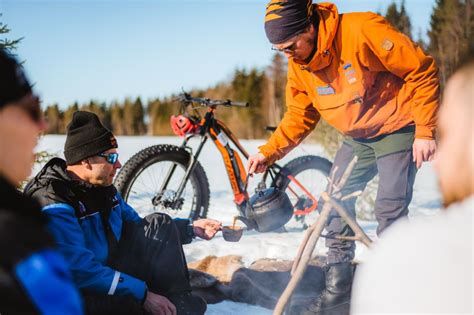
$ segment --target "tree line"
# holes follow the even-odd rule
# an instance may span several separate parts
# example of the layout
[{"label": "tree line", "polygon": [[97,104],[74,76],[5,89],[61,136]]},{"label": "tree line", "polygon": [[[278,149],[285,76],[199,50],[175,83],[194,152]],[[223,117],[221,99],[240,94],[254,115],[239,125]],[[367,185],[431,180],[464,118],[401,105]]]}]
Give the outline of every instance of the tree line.
[{"label": "tree line", "polygon": [[[284,106],[284,90],[286,82],[286,63],[283,56],[276,54],[273,58],[271,65],[262,71],[256,68],[249,69],[236,69],[228,82],[221,82],[207,89],[185,91],[196,97],[205,97],[217,99],[229,99],[250,102],[250,108],[218,108],[218,117],[226,122],[237,136],[243,138],[260,138],[265,136],[264,126],[277,124],[281,118]],[[84,104],[74,103],[63,111],[58,104],[49,105],[44,111],[49,123],[49,127],[46,133],[53,134],[64,134],[74,111],[85,110],[96,113],[104,124],[117,135],[171,135],[172,131],[169,124],[170,116],[174,114],[179,114],[180,108],[176,101],[177,95],[171,95],[167,97],[151,99],[144,101],[139,97],[135,99],[126,99],[108,104],[104,102],[91,101]]]},{"label": "tree line", "polygon": [[[285,111],[286,58],[279,54],[275,54],[269,65],[263,68],[236,69],[229,80],[206,89],[189,91],[193,96],[246,101],[252,105],[248,108],[218,108],[218,117],[226,122],[239,138],[268,138],[264,127],[268,125],[277,125]],[[423,36],[419,33],[414,39],[411,21],[403,0],[398,6],[395,2],[391,3],[384,15],[391,24],[411,38],[436,60],[440,71],[441,84],[443,85],[463,60],[472,55],[474,50],[474,42],[472,38],[474,31],[474,12],[472,8],[473,0],[436,0],[431,16],[430,26],[428,30],[428,42],[424,43]],[[73,112],[79,109],[95,112],[107,127],[118,135],[171,135],[172,131],[169,125],[169,116],[179,112],[178,104],[174,102],[176,95],[170,95],[166,97],[151,99],[145,101],[140,98],[117,101],[109,104],[93,100],[83,104],[75,103],[63,110],[58,104],[51,104],[45,108],[45,115],[49,122],[49,128],[45,133],[56,134],[65,133],[66,127],[71,118]],[[322,121],[310,138],[323,144],[331,155],[335,152],[342,136]],[[20,40],[0,39],[0,47],[14,47]],[[0,35],[8,33],[8,27],[0,22]]]}]

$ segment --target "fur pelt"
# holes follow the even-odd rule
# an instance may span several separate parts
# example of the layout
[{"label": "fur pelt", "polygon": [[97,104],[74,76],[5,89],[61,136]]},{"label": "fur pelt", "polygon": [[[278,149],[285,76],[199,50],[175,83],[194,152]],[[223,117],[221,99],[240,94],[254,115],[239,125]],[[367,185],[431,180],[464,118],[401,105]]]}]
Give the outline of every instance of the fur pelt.
[{"label": "fur pelt", "polygon": [[[260,306],[273,309],[279,297],[289,281],[292,261],[285,261],[270,259],[261,259],[254,262],[247,268],[243,267],[241,256],[231,256],[220,257],[209,256],[199,261],[188,264],[190,268],[191,284],[193,292],[201,296],[210,304],[217,303],[226,299]],[[292,300],[292,305],[302,305],[308,303],[320,294],[324,288],[325,276],[324,267],[325,257],[317,257],[311,261],[305,274],[294,294]]]}]

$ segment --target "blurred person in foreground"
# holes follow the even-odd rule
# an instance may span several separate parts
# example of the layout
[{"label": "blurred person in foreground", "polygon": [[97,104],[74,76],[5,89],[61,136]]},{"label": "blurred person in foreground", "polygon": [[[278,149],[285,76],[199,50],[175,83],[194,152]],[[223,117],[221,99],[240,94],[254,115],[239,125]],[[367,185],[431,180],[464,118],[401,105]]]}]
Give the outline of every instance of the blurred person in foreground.
[{"label": "blurred person in foreground", "polygon": [[46,219],[41,212],[39,204],[21,194],[16,188],[29,176],[35,159],[34,150],[40,133],[47,127],[42,115],[39,100],[33,93],[30,85],[23,72],[21,65],[9,54],[5,50],[0,48],[0,314],[83,314],[80,296],[74,284],[66,262],[54,248],[55,244],[52,237],[46,230]]},{"label": "blurred person in foreground", "polygon": [[440,137],[437,155],[433,163],[437,174],[445,208],[438,215],[422,220],[406,220],[396,224],[381,237],[377,245],[368,255],[366,261],[359,266],[354,282],[352,304],[351,309],[353,314],[416,313],[473,314],[473,281],[473,239],[474,181],[474,57],[470,62],[455,73],[450,79],[447,84],[439,116],[439,133]]},{"label": "blurred person in foreground", "polygon": [[[322,118],[346,137],[336,155],[333,165],[337,182],[354,156],[358,156],[358,161],[342,192],[343,196],[364,189],[369,181],[378,173],[379,181],[374,213],[378,222],[377,234],[381,233],[397,220],[408,215],[416,172],[423,162],[431,160],[436,150],[436,144],[434,140],[439,96],[438,71],[433,58],[427,55],[405,35],[394,28],[381,16],[371,12],[363,12],[339,14],[336,6],[330,2],[313,4],[311,0],[272,0],[266,6],[265,25],[266,35],[275,50],[282,52],[288,59],[288,77],[286,89],[286,101],[287,111],[278,127],[267,143],[259,148],[259,153],[249,157],[248,169],[250,173],[264,171],[268,165],[283,157],[306,138]],[[328,260],[325,291],[304,310],[294,312],[305,314],[343,314],[348,313],[353,272],[352,262],[356,244],[352,241],[338,239],[337,236],[354,236],[353,232],[334,210],[328,219],[326,244],[328,248]],[[342,202],[349,214],[354,218],[356,197]]]},{"label": "blurred person in foreground", "polygon": [[133,208],[126,203],[113,185],[113,177],[121,166],[117,150],[118,146],[115,136],[104,127],[97,116],[92,112],[78,111],[73,114],[72,120],[68,126],[64,151],[65,159],[52,158],[25,188],[25,193],[39,200],[49,221],[48,228],[55,238],[58,247],[69,263],[76,283],[83,293],[87,314],[119,314],[202,315],[206,309],[205,301],[191,293],[188,270],[182,244],[190,243],[195,236],[208,240],[212,238],[221,227],[221,223],[210,219],[199,219],[193,222],[186,219],[173,219],[164,213],[153,213],[142,219]]}]

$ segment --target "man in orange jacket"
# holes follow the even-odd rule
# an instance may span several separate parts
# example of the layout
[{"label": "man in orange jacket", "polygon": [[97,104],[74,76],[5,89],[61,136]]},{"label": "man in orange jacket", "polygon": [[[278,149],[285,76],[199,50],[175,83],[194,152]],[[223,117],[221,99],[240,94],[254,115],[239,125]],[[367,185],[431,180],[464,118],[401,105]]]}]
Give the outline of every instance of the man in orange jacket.
[{"label": "man in orange jacket", "polygon": [[[322,118],[346,136],[344,142],[336,155],[334,165],[337,169],[336,176],[340,176],[355,154],[360,158],[343,191],[343,195],[365,189],[367,182],[379,173],[379,184],[375,206],[375,213],[378,223],[377,233],[381,232],[399,218],[406,217],[412,196],[415,175],[422,162],[431,160],[436,150],[435,132],[439,93],[436,63],[405,35],[399,32],[380,16],[371,12],[339,14],[335,5],[330,3],[312,4],[312,0],[272,0],[267,6],[265,20],[265,32],[274,49],[282,52],[288,57],[288,80],[286,90],[286,102],[288,109],[277,129],[267,143],[259,148],[259,153],[249,157],[248,173],[263,172],[267,166],[284,156],[308,135]],[[335,212],[330,218],[327,226],[328,266],[325,289],[319,298],[306,309],[302,314],[341,313],[348,312],[353,271],[350,263],[354,256],[355,242],[334,239],[336,235],[352,236],[353,232]],[[355,199],[343,203],[350,214],[355,217]]]}]

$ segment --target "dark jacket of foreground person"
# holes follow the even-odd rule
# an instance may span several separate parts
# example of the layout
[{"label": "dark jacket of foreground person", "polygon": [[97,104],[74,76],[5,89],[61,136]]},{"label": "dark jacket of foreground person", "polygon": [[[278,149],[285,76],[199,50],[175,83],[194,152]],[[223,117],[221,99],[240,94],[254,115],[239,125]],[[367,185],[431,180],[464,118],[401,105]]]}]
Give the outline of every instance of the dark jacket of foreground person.
[{"label": "dark jacket of foreground person", "polygon": [[82,314],[82,307],[80,297],[77,290],[74,286],[66,262],[54,249],[54,241],[50,234],[45,231],[46,219],[42,214],[38,203],[24,196],[0,175],[0,310],[0,314]]}]

